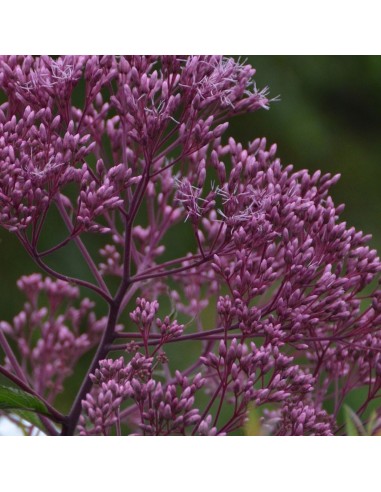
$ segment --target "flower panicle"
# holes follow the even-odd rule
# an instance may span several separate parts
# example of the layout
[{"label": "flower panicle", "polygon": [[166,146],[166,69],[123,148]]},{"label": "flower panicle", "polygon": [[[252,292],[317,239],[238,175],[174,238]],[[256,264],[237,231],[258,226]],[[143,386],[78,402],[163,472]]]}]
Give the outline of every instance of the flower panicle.
[{"label": "flower panicle", "polygon": [[[341,217],[344,205],[335,205],[330,192],[341,176],[295,169],[279,160],[276,147],[260,137],[244,145],[227,134],[231,117],[268,108],[278,98],[270,98],[268,88],[256,88],[254,67],[241,60],[219,56],[1,56],[0,61],[0,89],[7,100],[0,105],[0,226],[15,234],[39,268],[46,273],[24,276],[16,283],[28,300],[12,322],[0,322],[3,369],[15,379],[23,369],[34,390],[53,402],[85,353],[97,346],[89,371],[62,425],[64,434],[103,435],[131,433],[150,435],[225,435],[244,429],[250,408],[257,407],[264,432],[279,435],[331,435],[341,431],[340,409],[350,393],[362,388],[367,395],[358,411],[359,420],[381,390],[381,296],[379,288],[381,265],[377,252],[369,246],[370,236],[349,226]],[[73,245],[92,278],[70,277],[51,268],[50,255],[62,253],[67,245]],[[59,241],[52,232],[50,217],[58,217]],[[95,234],[99,254],[87,245]],[[92,291],[91,300],[84,296],[84,288]],[[82,98],[74,97],[83,89]]]}]

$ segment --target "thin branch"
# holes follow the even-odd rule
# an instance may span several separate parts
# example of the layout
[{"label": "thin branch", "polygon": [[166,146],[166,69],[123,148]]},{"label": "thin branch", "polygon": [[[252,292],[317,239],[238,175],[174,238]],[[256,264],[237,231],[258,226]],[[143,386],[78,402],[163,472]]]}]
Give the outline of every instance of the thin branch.
[{"label": "thin branch", "polygon": [[[73,239],[90,269],[94,277],[98,284],[102,289],[109,296],[111,295],[107,286],[103,278],[99,272],[96,266],[87,249],[83,243],[79,236],[73,236]],[[70,218],[62,202],[61,196],[59,194],[57,201],[57,207],[68,229],[70,234],[72,234],[74,229]]]},{"label": "thin branch", "polygon": [[105,292],[100,288],[93,284],[84,280],[64,275],[57,272],[44,263],[42,260],[34,255],[32,255],[36,263],[45,271],[52,276],[70,283],[83,287],[85,287],[97,293],[109,303],[112,301],[112,298]]},{"label": "thin branch", "polygon": [[9,360],[10,364],[11,364],[14,371],[19,378],[26,381],[26,377],[21,367],[18,362],[16,357],[3,332],[0,328],[0,344],[2,347],[6,356]]},{"label": "thin branch", "polygon": [[37,256],[39,257],[43,257],[53,253],[53,252],[57,251],[66,245],[72,240],[73,240],[73,236],[71,235],[67,237],[64,240],[52,247],[48,249],[41,252],[37,252]]}]

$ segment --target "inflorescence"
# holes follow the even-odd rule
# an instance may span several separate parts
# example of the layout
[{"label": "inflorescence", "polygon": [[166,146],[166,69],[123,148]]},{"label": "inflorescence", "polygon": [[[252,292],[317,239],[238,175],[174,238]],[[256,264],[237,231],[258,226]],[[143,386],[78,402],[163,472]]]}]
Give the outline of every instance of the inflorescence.
[{"label": "inflorescence", "polygon": [[[328,190],[340,177],[282,166],[273,145],[268,147],[265,138],[253,140],[246,147],[225,135],[230,117],[269,108],[268,89],[258,90],[253,79],[256,70],[242,62],[218,56],[75,56],[53,57],[9,56],[0,59],[0,88],[7,100],[0,107],[0,225],[15,235],[46,277],[36,274],[22,277],[17,284],[28,300],[12,322],[0,323],[1,374],[29,393],[43,399],[51,409],[82,356],[93,348],[93,359],[67,415],[54,411],[53,418],[41,417],[46,433],[68,435],[142,434],[147,435],[225,435],[243,428],[251,407],[260,410],[262,431],[275,435],[330,435],[343,431],[338,417],[349,393],[365,387],[363,402],[356,414],[362,419],[372,401],[381,395],[381,291],[377,287],[381,265],[376,252],[368,247],[370,237],[339,220],[344,206],[335,206]],[[48,260],[73,242],[92,275],[91,281],[54,270]],[[58,213],[66,232],[65,238],[40,249],[50,227],[49,214]],[[103,245],[97,255],[87,246],[95,233]],[[82,102],[78,106],[73,93],[83,91]],[[106,307],[104,316],[95,315]]]}]

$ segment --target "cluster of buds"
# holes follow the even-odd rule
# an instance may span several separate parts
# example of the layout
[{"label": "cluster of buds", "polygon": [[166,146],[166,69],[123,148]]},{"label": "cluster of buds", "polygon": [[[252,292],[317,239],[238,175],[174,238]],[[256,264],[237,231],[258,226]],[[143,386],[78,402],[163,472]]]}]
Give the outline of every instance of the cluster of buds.
[{"label": "cluster of buds", "polygon": [[[126,366],[123,357],[115,360],[111,359],[102,360],[99,365],[94,374],[90,375],[93,386],[92,392],[86,395],[86,399],[81,403],[87,417],[81,416],[79,427],[80,434],[85,435],[93,435],[100,434],[107,435],[108,429],[116,423],[120,424],[120,409],[121,405],[127,398],[135,396],[135,398],[145,399],[148,393],[148,389],[152,387],[153,380],[149,379],[152,369],[152,359],[141,356],[141,354],[136,354]],[[140,381],[145,381],[143,386]]]},{"label": "cluster of buds", "polygon": [[[53,280],[47,276],[44,280],[39,273],[21,277],[17,283],[18,287],[27,298],[22,311],[16,315],[11,323],[1,321],[0,330],[16,343],[21,367],[25,368],[28,378],[39,393],[52,401],[63,389],[63,384],[67,377],[71,375],[79,358],[98,343],[107,322],[106,316],[98,319],[93,311],[95,304],[87,298],[80,299],[79,289],[61,280]],[[12,361],[6,357],[5,366],[12,371]]]},{"label": "cluster of buds", "polygon": [[[121,431],[121,423],[126,416],[128,423],[137,426],[144,435],[185,435],[187,428],[197,425],[201,427],[199,434],[204,435],[216,435],[216,429],[210,427],[211,415],[202,420],[198,409],[194,407],[196,392],[201,389],[205,381],[199,372],[191,381],[177,372],[174,382],[165,386],[152,378],[153,368],[153,358],[147,358],[138,353],[126,365],[122,356],[116,360],[110,359],[101,361],[98,368],[90,377],[94,387],[82,403],[84,414],[80,417],[79,429],[80,435],[107,435],[115,424],[118,435]],[[128,401],[136,403],[137,415],[132,415],[129,408],[124,408]]]}]

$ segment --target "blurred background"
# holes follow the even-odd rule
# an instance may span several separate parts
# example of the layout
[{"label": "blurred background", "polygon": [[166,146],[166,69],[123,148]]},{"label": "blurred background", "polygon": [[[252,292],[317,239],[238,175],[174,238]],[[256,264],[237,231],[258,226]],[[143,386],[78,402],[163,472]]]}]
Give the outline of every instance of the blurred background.
[{"label": "blurred background", "polygon": [[272,104],[270,110],[241,117],[232,123],[230,131],[243,141],[259,136],[266,136],[269,143],[278,143],[278,153],[284,164],[293,163],[297,169],[308,168],[311,172],[317,169],[335,174],[340,172],[341,180],[331,191],[336,204],[346,203],[344,218],[351,225],[373,235],[373,246],[381,250],[381,196],[380,192],[381,172],[381,57],[347,56],[252,56],[247,59],[257,70],[256,78],[258,87],[269,86],[271,97],[280,96],[280,101]]},{"label": "blurred background", "polygon": [[[306,168],[312,171],[319,169],[333,174],[341,173],[342,178],[332,191],[335,204],[346,203],[346,208],[343,217],[348,223],[365,232],[373,234],[372,246],[381,251],[381,196],[380,192],[381,172],[381,57],[333,56],[251,56],[246,59],[257,69],[256,80],[259,89],[269,85],[270,97],[280,96],[280,101],[272,103],[270,110],[238,117],[231,122],[229,133],[236,139],[244,143],[257,137],[267,136],[269,144],[276,142],[278,146],[278,154],[284,164],[293,163],[296,169]],[[16,280],[23,274],[38,271],[14,236],[1,228],[0,233],[0,320],[10,320],[18,313],[24,301],[16,288]],[[82,261],[68,248],[60,259],[61,265],[54,265],[58,270],[86,277],[88,273]],[[67,393],[63,407],[68,404],[71,398]],[[52,226],[54,235],[54,217],[52,217]]]}]

